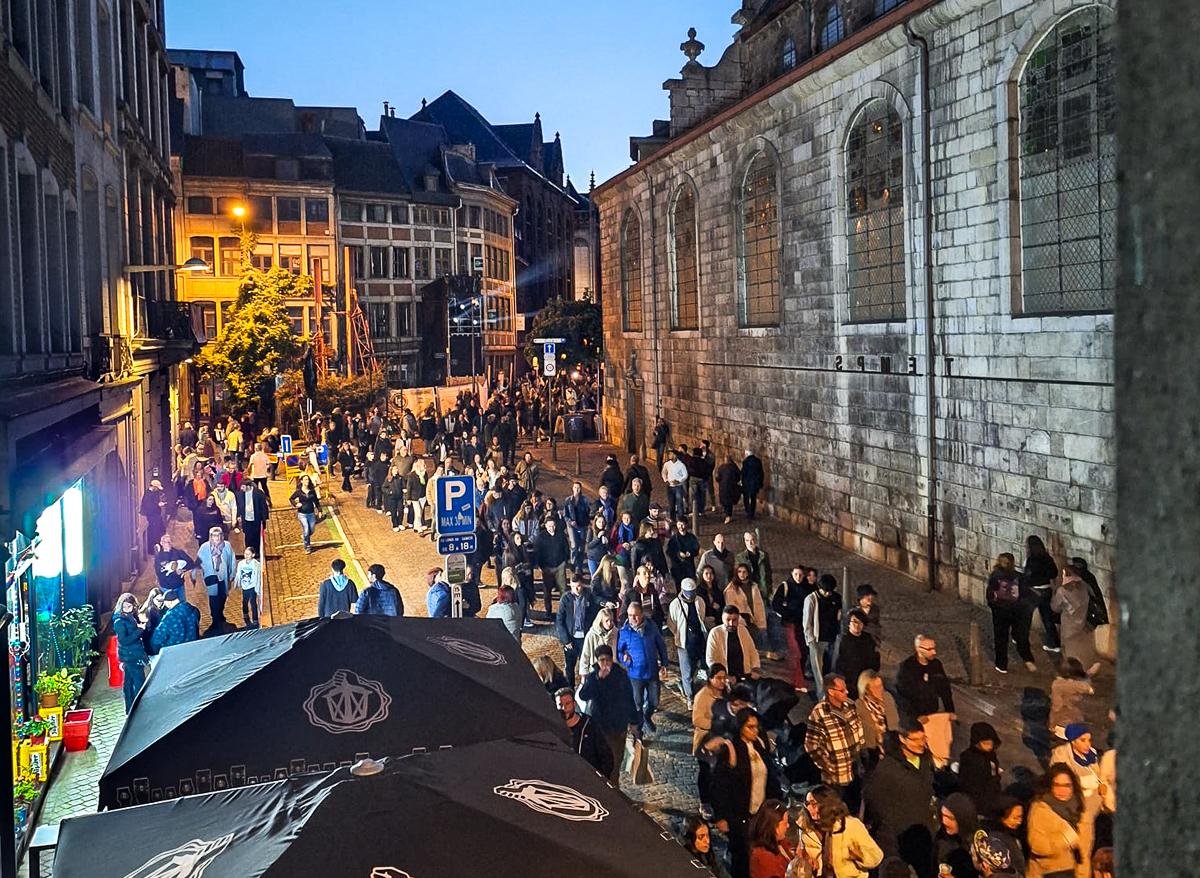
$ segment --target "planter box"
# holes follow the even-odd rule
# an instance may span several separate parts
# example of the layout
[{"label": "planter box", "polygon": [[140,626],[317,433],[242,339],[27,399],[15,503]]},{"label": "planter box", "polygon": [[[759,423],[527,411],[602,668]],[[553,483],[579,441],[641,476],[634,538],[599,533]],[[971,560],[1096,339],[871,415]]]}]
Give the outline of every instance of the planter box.
[{"label": "planter box", "polygon": [[64,716],[63,727],[63,746],[67,751],[74,752],[86,750],[89,742],[93,713],[92,709],[69,710]]}]

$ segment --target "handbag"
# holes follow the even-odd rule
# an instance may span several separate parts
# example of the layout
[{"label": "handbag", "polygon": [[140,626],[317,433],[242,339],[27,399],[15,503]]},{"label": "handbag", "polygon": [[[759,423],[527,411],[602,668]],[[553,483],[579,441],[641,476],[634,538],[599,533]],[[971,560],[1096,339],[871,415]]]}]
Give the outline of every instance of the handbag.
[{"label": "handbag", "polygon": [[636,785],[645,785],[654,783],[654,776],[649,764],[647,749],[642,741],[636,737],[631,737],[627,739],[622,769],[630,775]]}]

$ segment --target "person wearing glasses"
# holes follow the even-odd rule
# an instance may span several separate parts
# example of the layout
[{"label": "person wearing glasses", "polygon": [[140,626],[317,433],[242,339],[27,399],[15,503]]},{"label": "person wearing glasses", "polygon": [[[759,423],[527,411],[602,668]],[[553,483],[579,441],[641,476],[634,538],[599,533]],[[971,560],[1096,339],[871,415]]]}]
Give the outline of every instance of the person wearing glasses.
[{"label": "person wearing glasses", "polygon": [[856,769],[864,738],[863,727],[852,700],[845,678],[839,674],[830,673],[823,680],[824,696],[814,707],[808,718],[804,747],[821,773],[822,781],[845,798],[852,811],[857,811],[859,795]]},{"label": "person wearing glasses", "polygon": [[905,659],[899,666],[896,681],[900,709],[904,717],[915,720],[925,729],[930,752],[939,768],[947,763],[951,752],[953,731],[952,723],[957,719],[950,683],[943,666],[937,656],[937,645],[935,639],[920,633],[914,640],[914,654]]},{"label": "person wearing glasses", "polygon": [[865,878],[869,871],[879,866],[883,859],[883,852],[860,820],[853,816],[836,790],[826,785],[817,785],[806,794],[804,812],[800,819],[801,839],[803,850],[809,861],[823,878]]}]

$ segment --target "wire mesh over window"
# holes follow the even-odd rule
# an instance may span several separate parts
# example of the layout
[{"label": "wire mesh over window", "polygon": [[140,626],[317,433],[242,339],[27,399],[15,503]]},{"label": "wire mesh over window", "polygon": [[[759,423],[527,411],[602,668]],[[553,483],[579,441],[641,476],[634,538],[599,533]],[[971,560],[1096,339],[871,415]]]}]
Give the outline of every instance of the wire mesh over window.
[{"label": "wire mesh over window", "polygon": [[766,151],[757,154],[748,166],[741,189],[739,201],[739,258],[738,262],[739,300],[739,321],[744,326],[766,326],[778,324],[779,317],[780,269],[780,246],[778,205],[779,189],[777,165]]},{"label": "wire mesh over window", "polygon": [[1020,124],[1017,147],[1020,165],[1020,203],[1022,267],[1022,310],[1025,314],[1102,312],[1112,310],[1116,267],[1116,154],[1114,78],[1114,14],[1100,7],[1091,7],[1062,19],[1034,50],[1020,79]]},{"label": "wire mesh over window", "polygon": [[621,262],[620,270],[622,298],[623,327],[626,332],[642,332],[643,326],[641,236],[639,219],[634,211],[628,210],[622,225],[620,250]]},{"label": "wire mesh over window", "polygon": [[684,185],[678,190],[673,203],[670,218],[670,255],[673,329],[698,329],[698,275],[696,229],[696,204],[694,192],[690,185]]},{"label": "wire mesh over window", "polygon": [[904,206],[904,160],[903,125],[899,114],[883,100],[873,100],[864,107],[850,131],[847,146],[847,224],[849,313],[851,322],[904,320],[906,311],[905,254],[903,214]]}]

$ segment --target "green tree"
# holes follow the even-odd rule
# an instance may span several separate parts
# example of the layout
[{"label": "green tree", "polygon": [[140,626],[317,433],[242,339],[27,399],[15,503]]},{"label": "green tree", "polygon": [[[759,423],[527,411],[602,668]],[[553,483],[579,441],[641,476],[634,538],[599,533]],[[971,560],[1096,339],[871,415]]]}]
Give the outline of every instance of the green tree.
[{"label": "green tree", "polygon": [[218,337],[203,349],[195,361],[202,373],[225,382],[235,407],[258,407],[261,403],[264,380],[281,372],[293,364],[307,339],[294,335],[285,305],[286,299],[311,298],[313,291],[313,279],[305,275],[296,275],[278,266],[264,272],[251,266],[248,256],[253,249],[254,237],[248,234],[242,241],[242,271],[237,299]]},{"label": "green tree", "polygon": [[[314,411],[330,414],[336,406],[354,412],[364,412],[373,405],[382,403],[385,392],[382,376],[359,375],[347,377],[331,373],[318,379],[314,401]],[[282,374],[283,379],[275,395],[276,410],[278,423],[291,429],[298,429],[305,400],[303,379],[300,370],[292,369]]]},{"label": "green tree", "polygon": [[542,346],[533,342],[533,338],[562,338],[566,340],[557,346],[561,364],[590,364],[599,360],[603,352],[602,312],[599,306],[592,302],[557,299],[548,303],[534,318],[524,352],[528,362],[532,363],[535,357],[541,360]]}]

